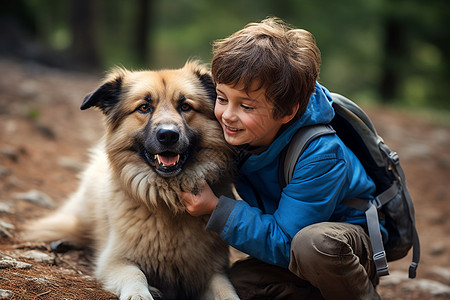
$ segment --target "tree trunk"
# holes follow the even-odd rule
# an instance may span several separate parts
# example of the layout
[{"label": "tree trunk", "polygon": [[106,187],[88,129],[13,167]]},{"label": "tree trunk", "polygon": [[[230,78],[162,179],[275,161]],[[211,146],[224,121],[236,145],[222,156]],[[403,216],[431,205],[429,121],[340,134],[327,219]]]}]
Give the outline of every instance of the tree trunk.
[{"label": "tree trunk", "polygon": [[153,0],[139,0],[137,1],[135,17],[136,16],[135,28],[133,33],[134,39],[134,48],[137,58],[139,64],[147,64],[152,56],[151,50],[148,44],[149,36],[151,32],[151,24],[152,16]]},{"label": "tree trunk", "polygon": [[401,65],[406,53],[406,46],[403,29],[400,23],[393,19],[389,18],[385,20],[384,29],[384,37],[383,52],[384,56],[382,64],[382,72],[379,88],[382,102],[389,102],[395,99],[398,95],[401,84]]},{"label": "tree trunk", "polygon": [[101,65],[96,34],[98,29],[95,14],[95,8],[98,1],[92,0],[71,0],[71,7],[70,24],[73,37],[71,48],[72,53],[76,61],[76,64],[84,68],[95,69]]}]

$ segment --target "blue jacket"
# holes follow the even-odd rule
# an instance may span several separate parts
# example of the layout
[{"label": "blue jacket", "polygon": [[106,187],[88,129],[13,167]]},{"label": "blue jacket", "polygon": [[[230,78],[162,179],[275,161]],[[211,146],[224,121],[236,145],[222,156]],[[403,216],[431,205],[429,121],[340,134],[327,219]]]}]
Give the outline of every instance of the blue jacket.
[{"label": "blue jacket", "polygon": [[327,135],[315,139],[298,159],[291,182],[281,190],[278,178],[279,155],[299,128],[308,125],[329,123],[334,116],[331,97],[327,89],[317,83],[304,115],[281,133],[266,150],[259,154],[252,154],[240,168],[236,188],[244,201],[239,201],[222,196],[207,225],[207,229],[217,231],[222,238],[234,247],[256,258],[268,263],[288,268],[290,256],[290,242],[297,232],[306,226],[320,222],[329,221],[365,224],[365,213],[339,203],[344,199],[361,198],[373,199],[375,192],[375,185],[357,158],[336,135]]}]

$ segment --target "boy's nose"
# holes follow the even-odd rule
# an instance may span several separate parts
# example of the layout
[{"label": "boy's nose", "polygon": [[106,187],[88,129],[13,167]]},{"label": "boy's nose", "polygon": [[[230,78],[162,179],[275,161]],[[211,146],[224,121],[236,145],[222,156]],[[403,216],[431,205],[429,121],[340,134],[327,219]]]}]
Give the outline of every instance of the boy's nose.
[{"label": "boy's nose", "polygon": [[222,115],[222,119],[229,122],[237,120],[237,117],[233,109],[229,106],[224,110],[224,111]]}]

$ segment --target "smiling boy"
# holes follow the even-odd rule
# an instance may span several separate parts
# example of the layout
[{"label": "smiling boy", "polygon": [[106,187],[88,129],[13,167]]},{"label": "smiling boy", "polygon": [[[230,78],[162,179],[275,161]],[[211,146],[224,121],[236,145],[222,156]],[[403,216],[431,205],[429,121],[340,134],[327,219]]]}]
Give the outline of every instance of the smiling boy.
[{"label": "smiling boy", "polygon": [[331,97],[327,89],[317,83],[320,63],[320,53],[311,34],[305,30],[293,29],[278,19],[270,18],[258,23],[252,23],[225,39],[215,43],[214,54],[211,66],[213,77],[217,85],[217,96],[215,114],[222,127],[227,142],[240,148],[236,189],[244,201],[240,201],[223,196],[217,197],[206,183],[198,194],[183,193],[182,197],[188,212],[193,215],[211,215],[206,229],[215,231],[232,246],[253,257],[233,264],[230,276],[240,297],[245,299],[381,299],[374,288],[378,282],[369,238],[364,228],[366,224],[364,214],[341,203],[345,199],[357,198],[374,199],[375,186],[356,157],[335,134],[322,136],[314,140],[298,159],[291,182],[282,189],[278,177],[280,155],[297,130],[305,126],[330,123],[334,115]]},{"label": "smiling boy", "polygon": [[275,120],[272,115],[274,105],[265,99],[265,87],[257,88],[257,81],[248,89],[248,93],[240,82],[235,86],[219,83],[216,89],[218,94],[215,109],[215,114],[223,128],[226,141],[232,145],[243,145],[247,144],[255,147],[269,145],[277,134],[282,125],[290,121],[294,116],[298,107],[293,108],[292,113]]}]

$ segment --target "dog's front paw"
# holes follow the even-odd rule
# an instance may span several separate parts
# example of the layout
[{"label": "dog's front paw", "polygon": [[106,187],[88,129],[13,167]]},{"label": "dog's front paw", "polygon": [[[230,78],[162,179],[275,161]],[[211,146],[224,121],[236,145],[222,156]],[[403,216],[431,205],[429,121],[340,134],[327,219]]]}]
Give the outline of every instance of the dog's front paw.
[{"label": "dog's front paw", "polygon": [[153,287],[150,287],[150,291],[147,289],[143,289],[140,291],[134,290],[126,291],[122,291],[121,295],[120,296],[120,300],[151,300],[160,299],[162,296],[161,292],[157,289]]},{"label": "dog's front paw", "polygon": [[[155,299],[150,296],[150,298],[146,297],[148,296],[140,295],[132,295],[134,296],[130,296],[126,298],[123,298],[125,300],[153,300]],[[121,296],[120,300],[122,300],[122,298]]]},{"label": "dog's front paw", "polygon": [[122,295],[120,296],[120,300],[154,300],[154,299],[150,293],[145,293],[147,294],[138,293],[140,294],[126,295]]}]

